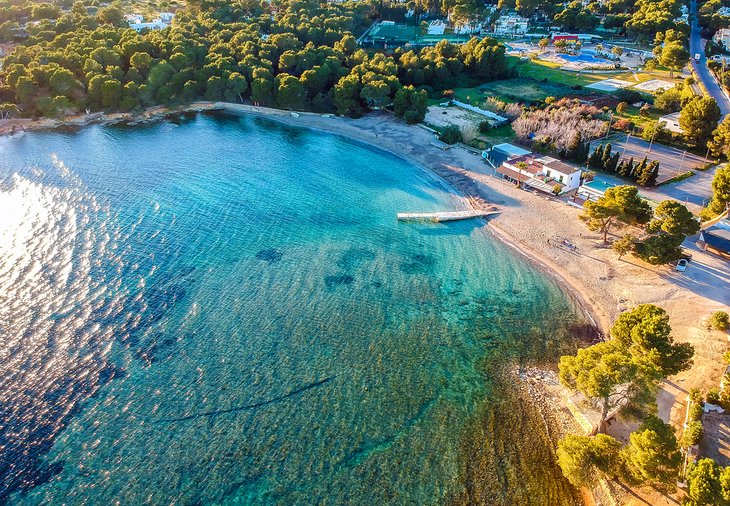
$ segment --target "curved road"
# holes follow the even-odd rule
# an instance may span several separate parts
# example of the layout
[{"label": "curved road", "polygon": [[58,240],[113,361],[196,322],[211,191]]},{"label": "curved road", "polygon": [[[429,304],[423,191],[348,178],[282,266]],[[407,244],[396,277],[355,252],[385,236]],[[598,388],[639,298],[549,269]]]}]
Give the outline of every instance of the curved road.
[{"label": "curved road", "polygon": [[[716,101],[723,115],[730,114],[730,101],[720,87],[707,67],[707,60],[704,51],[704,45],[700,35],[700,29],[698,25],[697,8],[697,0],[692,0],[690,10],[692,17],[690,39],[690,49],[691,63],[697,75],[704,85],[708,92]],[[694,55],[700,53],[700,58],[699,62],[694,60]]]}]

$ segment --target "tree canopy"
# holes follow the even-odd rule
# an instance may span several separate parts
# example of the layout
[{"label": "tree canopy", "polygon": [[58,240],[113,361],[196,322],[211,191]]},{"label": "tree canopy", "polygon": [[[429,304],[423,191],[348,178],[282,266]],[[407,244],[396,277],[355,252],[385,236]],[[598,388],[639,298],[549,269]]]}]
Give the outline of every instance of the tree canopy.
[{"label": "tree canopy", "polygon": [[643,485],[649,485],[661,491],[670,491],[675,489],[682,462],[682,455],[673,428],[655,416],[649,416],[641,425],[638,430],[630,434],[630,444],[622,450],[623,461],[629,478],[635,483]]},{"label": "tree canopy", "polygon": [[[62,12],[53,4],[35,4],[32,11],[44,21],[30,28],[30,36],[5,57],[0,74],[6,86],[0,89],[0,101],[15,103],[21,115],[29,116],[46,112],[89,109],[128,110],[135,107],[186,102],[201,98],[239,102],[244,100],[291,109],[309,109],[354,115],[390,106],[402,85],[442,90],[463,78],[478,83],[507,76],[505,46],[490,38],[472,39],[460,46],[442,41],[435,46],[405,52],[399,48],[393,56],[360,50],[353,34],[364,32],[379,7],[369,2],[328,3],[303,3],[293,0],[277,1],[273,16],[270,4],[257,0],[230,3],[223,0],[189,0],[185,8],[177,11],[173,25],[165,30],[136,32],[126,25],[117,6],[103,7],[92,17],[83,6]],[[402,95],[412,98],[408,120],[420,119],[423,93]],[[468,0],[440,5],[457,18],[468,10]],[[54,25],[47,21],[59,17]]]},{"label": "tree canopy", "polygon": [[651,218],[652,214],[651,209],[647,202],[639,197],[637,188],[629,185],[611,187],[606,190],[604,195],[595,202],[589,201],[584,204],[585,213],[581,217],[590,230],[602,232],[604,245],[608,243],[607,235],[611,227],[623,224],[647,223]]},{"label": "tree canopy", "polygon": [[686,104],[680,112],[679,123],[685,134],[688,140],[697,146],[702,146],[706,144],[715,130],[721,117],[721,112],[715,100],[710,97],[696,97]]},{"label": "tree canopy", "polygon": [[730,467],[723,468],[717,464],[710,458],[703,458],[690,465],[686,475],[687,489],[687,496],[684,504],[688,506],[730,506]]},{"label": "tree canopy", "polygon": [[644,304],[620,315],[611,327],[611,339],[579,350],[576,355],[562,356],[559,363],[559,377],[562,384],[581,393],[597,402],[601,411],[601,423],[605,420],[610,409],[622,405],[629,405],[640,410],[642,404],[652,397],[658,381],[665,377],[687,369],[691,366],[694,349],[689,343],[674,343],[666,311],[654,305]]},{"label": "tree canopy", "polygon": [[595,484],[600,476],[610,476],[618,472],[617,466],[621,444],[612,437],[602,434],[591,436],[573,435],[571,434],[559,441],[557,451],[558,463],[563,473],[574,486],[579,487]]}]

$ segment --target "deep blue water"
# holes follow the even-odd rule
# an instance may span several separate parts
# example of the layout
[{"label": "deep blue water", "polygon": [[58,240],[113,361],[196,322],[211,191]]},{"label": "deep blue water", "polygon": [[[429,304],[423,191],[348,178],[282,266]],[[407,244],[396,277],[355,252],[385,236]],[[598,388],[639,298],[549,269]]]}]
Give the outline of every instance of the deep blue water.
[{"label": "deep blue water", "polygon": [[[566,328],[581,320],[574,306],[554,283],[496,241],[478,220],[446,224],[396,223],[396,212],[460,209],[464,203],[424,170],[398,158],[331,135],[286,127],[261,119],[200,116],[139,128],[91,127],[75,132],[32,133],[0,140],[0,500],[22,504],[434,504],[450,502],[464,492],[468,448],[496,449],[508,442],[473,437],[474,428],[500,397],[499,379],[504,365],[554,356],[571,343]],[[508,475],[510,462],[494,450],[493,472]],[[499,478],[503,493],[526,484]]]}]

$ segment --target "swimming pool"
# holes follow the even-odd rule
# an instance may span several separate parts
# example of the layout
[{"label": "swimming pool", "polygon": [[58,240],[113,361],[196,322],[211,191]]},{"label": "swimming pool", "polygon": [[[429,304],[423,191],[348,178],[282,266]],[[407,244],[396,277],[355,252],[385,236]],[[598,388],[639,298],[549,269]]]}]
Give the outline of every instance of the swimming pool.
[{"label": "swimming pool", "polygon": [[563,54],[559,56],[565,60],[569,62],[576,63],[589,63],[604,64],[608,64],[612,63],[611,61],[606,59],[587,54],[572,55],[568,54]]}]

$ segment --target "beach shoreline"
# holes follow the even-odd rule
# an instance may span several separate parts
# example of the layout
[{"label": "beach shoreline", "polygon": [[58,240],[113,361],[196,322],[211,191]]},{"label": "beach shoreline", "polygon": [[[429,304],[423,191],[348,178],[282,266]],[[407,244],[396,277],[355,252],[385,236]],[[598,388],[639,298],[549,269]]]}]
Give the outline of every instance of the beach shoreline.
[{"label": "beach shoreline", "polygon": [[[223,102],[198,101],[184,106],[158,106],[147,109],[141,113],[97,113],[58,120],[46,118],[25,125],[25,131],[53,130],[67,128],[79,128],[96,124],[101,125],[127,124],[131,126],[159,121],[174,115],[195,112],[223,112],[229,114],[265,118],[284,124],[342,136],[356,142],[384,151],[421,167],[442,181],[472,209],[487,210],[500,210],[497,206],[485,199],[475,187],[465,184],[465,176],[453,168],[446,169],[440,163],[431,163],[384,141],[384,137],[364,135],[366,131],[359,132],[352,128],[339,128],[345,123],[358,122],[367,118],[351,119],[332,115],[306,112],[292,112],[274,108]],[[514,234],[490,220],[485,220],[494,236],[549,276],[561,286],[575,301],[594,327],[604,335],[608,332],[609,322],[604,310],[592,299],[591,295],[581,283],[545,257],[528,249],[516,239]],[[387,120],[404,129],[418,129],[429,134],[427,130],[414,125],[410,126],[386,115]],[[9,134],[8,125],[0,128],[0,135]],[[440,149],[428,144],[427,149],[435,150]]]},{"label": "beach shoreline", "polygon": [[[590,232],[579,219],[581,211],[554,197],[525,191],[496,177],[480,156],[459,146],[444,150],[433,142],[435,138],[433,131],[420,126],[408,125],[387,113],[374,113],[355,119],[326,114],[287,111],[250,105],[216,102],[195,102],[187,106],[150,108],[142,113],[95,114],[58,120],[27,121],[23,129],[28,131],[83,127],[94,124],[110,125],[123,123],[131,126],[159,121],[172,116],[195,112],[216,112],[268,119],[284,125],[335,134],[357,143],[387,152],[417,165],[446,184],[452,193],[473,209],[500,210],[499,214],[484,220],[493,236],[554,280],[575,303],[596,331],[594,340],[608,337],[611,322],[622,312],[641,304],[656,304],[668,311],[675,341],[691,343],[696,349],[695,367],[670,379],[677,391],[664,388],[669,393],[659,410],[676,425],[681,425],[684,393],[694,387],[706,389],[717,385],[725,369],[720,358],[727,345],[726,336],[705,330],[700,321],[716,310],[727,310],[730,292],[725,294],[720,287],[691,285],[666,266],[651,266],[629,257],[620,260],[611,249],[604,246],[598,233]],[[527,379],[533,382],[533,394],[539,397],[550,394],[550,385],[541,385],[542,379]],[[557,400],[560,395],[553,392],[552,403],[547,403],[557,416],[561,416]],[[577,248],[569,250],[558,247],[561,238],[566,238]],[[0,126],[0,135],[11,134],[8,123]]]},{"label": "beach shoreline", "polygon": [[[339,135],[374,148],[386,151],[420,167],[442,180],[474,210],[500,210],[499,207],[487,201],[478,191],[456,184],[453,179],[454,173],[435,164],[428,164],[400,150],[396,150],[382,142],[352,134],[351,130],[339,131],[334,128],[323,128],[322,125],[313,126],[297,120],[303,117],[307,118],[318,117],[336,120],[344,118],[323,116],[315,113],[297,113],[296,117],[286,111],[240,104],[219,104],[221,108],[210,109],[231,114],[243,114],[249,116],[271,119],[287,125],[303,127],[318,131]],[[590,294],[580,282],[570,276],[556,264],[521,245],[509,231],[500,226],[491,219],[484,219],[495,238],[512,249],[555,281],[571,296],[596,329],[606,336],[610,327],[608,318],[600,306],[592,300]],[[418,127],[401,124],[402,128],[416,128]],[[393,122],[399,121],[393,118]]]},{"label": "beach shoreline", "polygon": [[[589,232],[578,218],[580,211],[555,198],[522,190],[496,177],[479,156],[459,146],[445,150],[433,143],[435,136],[431,130],[417,125],[409,125],[387,113],[372,113],[356,119],[328,114],[289,111],[253,105],[223,102],[198,101],[184,106],[156,106],[139,113],[95,113],[61,119],[26,120],[23,129],[29,131],[77,128],[95,124],[110,125],[123,123],[131,126],[159,121],[174,115],[195,112],[219,112],[271,119],[283,124],[335,134],[388,152],[420,166],[440,178],[473,209],[498,210],[502,213],[485,220],[494,236],[562,285],[603,335],[608,335],[611,321],[623,311],[640,303],[657,303],[680,300],[685,293],[704,309],[713,308],[722,309],[725,305],[702,294],[671,285],[666,267],[652,267],[630,259],[617,260],[610,250],[599,244],[598,234]],[[550,245],[551,238],[568,237],[581,253],[563,251]],[[681,326],[697,325],[696,314],[681,314]],[[13,120],[8,120],[0,126],[0,135],[9,135]],[[675,323],[672,308],[665,307]]]}]

